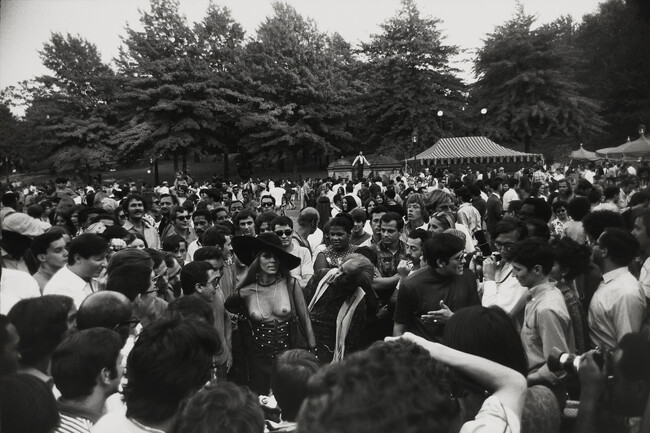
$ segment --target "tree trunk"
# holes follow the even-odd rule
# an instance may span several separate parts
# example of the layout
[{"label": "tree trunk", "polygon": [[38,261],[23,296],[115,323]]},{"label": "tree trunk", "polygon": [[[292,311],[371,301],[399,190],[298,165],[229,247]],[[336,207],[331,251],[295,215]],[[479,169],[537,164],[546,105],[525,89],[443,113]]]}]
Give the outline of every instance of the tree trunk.
[{"label": "tree trunk", "polygon": [[182,170],[184,174],[187,174],[187,149],[184,149],[182,156]]},{"label": "tree trunk", "polygon": [[174,151],[173,157],[173,161],[174,177],[178,170],[178,151]]},{"label": "tree trunk", "polygon": [[223,178],[228,180],[230,176],[229,172],[230,168],[229,163],[229,155],[226,151],[223,155],[224,160],[223,163]]},{"label": "tree trunk", "polygon": [[297,178],[298,168],[298,156],[296,151],[295,150],[292,154],[292,166],[293,164],[292,171],[292,179],[296,179]]},{"label": "tree trunk", "polygon": [[159,167],[158,160],[156,157],[154,160],[154,187],[160,184],[159,171]]},{"label": "tree trunk", "polygon": [[524,151],[525,153],[529,153],[531,141],[531,137],[528,135],[526,135],[524,141]]}]

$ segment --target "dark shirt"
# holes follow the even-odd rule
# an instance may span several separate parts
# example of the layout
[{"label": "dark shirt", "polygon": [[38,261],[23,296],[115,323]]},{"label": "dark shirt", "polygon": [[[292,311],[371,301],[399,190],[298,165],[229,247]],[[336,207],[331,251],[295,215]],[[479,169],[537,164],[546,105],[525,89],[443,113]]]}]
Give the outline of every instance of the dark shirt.
[{"label": "dark shirt", "polygon": [[432,341],[442,342],[444,330],[444,324],[426,324],[421,320],[421,316],[440,309],[440,300],[454,312],[461,308],[480,304],[477,289],[476,277],[471,271],[465,270],[463,275],[443,276],[433,269],[427,266],[410,274],[402,283],[398,292],[397,301],[394,317],[394,323],[406,325],[408,331]]},{"label": "dark shirt", "polygon": [[398,240],[399,244],[395,253],[391,252],[388,248],[385,247],[383,242],[379,242],[373,245],[377,254],[377,261],[376,266],[379,270],[382,277],[391,277],[396,275],[399,262],[406,257],[406,245],[400,240]]},{"label": "dark shirt", "polygon": [[487,202],[480,197],[474,197],[471,202],[472,206],[476,208],[481,216],[482,220],[485,220],[487,211]]}]

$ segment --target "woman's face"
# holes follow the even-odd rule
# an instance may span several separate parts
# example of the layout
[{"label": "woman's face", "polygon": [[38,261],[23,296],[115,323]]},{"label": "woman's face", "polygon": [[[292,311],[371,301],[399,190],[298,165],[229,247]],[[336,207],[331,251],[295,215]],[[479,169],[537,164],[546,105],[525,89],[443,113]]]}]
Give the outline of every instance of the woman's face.
[{"label": "woman's face", "polygon": [[381,195],[377,195],[375,198],[377,204],[382,204],[383,202],[384,201],[382,196]]},{"label": "woman's face", "polygon": [[61,215],[56,215],[55,221],[55,225],[62,226],[66,226],[67,224],[67,222],[65,218]]},{"label": "woman's face", "polygon": [[341,203],[341,207],[343,211],[343,212],[347,212],[349,210],[348,207],[347,200],[343,199]]},{"label": "woman's face", "polygon": [[145,245],[144,241],[138,238],[135,239],[135,240],[131,242],[132,243],[127,246],[130,248],[141,249],[145,249]]},{"label": "woman's face", "polygon": [[375,201],[371,201],[367,204],[366,209],[369,216],[372,210],[376,205],[376,203]]},{"label": "woman's face", "polygon": [[274,275],[278,273],[279,269],[279,262],[276,256],[272,252],[266,251],[260,255],[260,269],[262,273],[269,275]]},{"label": "woman's face", "polygon": [[74,226],[76,227],[79,225],[78,214],[79,213],[76,212],[72,213],[70,219]]},{"label": "woman's face", "polygon": [[187,252],[187,247],[185,242],[181,242],[175,252],[175,256],[180,260],[184,262],[186,258]]},{"label": "woman's face", "polygon": [[332,247],[335,251],[343,251],[349,247],[349,240],[350,234],[342,227],[336,226],[332,226],[329,231],[330,243]]},{"label": "woman's face", "polygon": [[435,218],[431,218],[428,227],[429,231],[435,234],[444,232],[445,228],[443,223],[439,220]]}]

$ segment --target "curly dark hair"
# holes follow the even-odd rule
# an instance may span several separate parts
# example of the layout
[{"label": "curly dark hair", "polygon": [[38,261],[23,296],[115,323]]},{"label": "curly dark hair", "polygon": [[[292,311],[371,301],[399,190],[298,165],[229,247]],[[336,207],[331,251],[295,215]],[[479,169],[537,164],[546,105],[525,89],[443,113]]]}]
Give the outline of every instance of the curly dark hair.
[{"label": "curly dark hair", "polygon": [[178,411],[178,415],[171,431],[173,433],[199,433],[209,431],[249,433],[262,433],[264,429],[264,414],[255,394],[247,388],[228,382],[210,384],[184,402]]},{"label": "curly dark hair", "polygon": [[448,386],[441,364],[432,359],[427,351],[413,343],[401,340],[394,342],[378,342],[365,351],[353,354],[339,363],[330,365],[315,375],[309,382],[310,390],[298,416],[298,431],[314,433],[391,433],[448,432],[451,420],[457,411],[449,396]]}]

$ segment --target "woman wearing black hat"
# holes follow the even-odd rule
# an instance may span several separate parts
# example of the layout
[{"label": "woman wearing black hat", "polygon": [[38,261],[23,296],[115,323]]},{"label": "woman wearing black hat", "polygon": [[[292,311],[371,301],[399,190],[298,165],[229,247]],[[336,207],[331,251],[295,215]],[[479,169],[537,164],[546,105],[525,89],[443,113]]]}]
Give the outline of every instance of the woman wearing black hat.
[{"label": "woman wearing black hat", "polygon": [[255,238],[242,236],[233,238],[232,244],[235,253],[241,262],[248,265],[248,269],[237,289],[227,300],[226,307],[230,312],[240,314],[239,333],[246,351],[246,360],[235,359],[235,363],[245,361],[247,365],[248,375],[248,386],[259,394],[268,394],[270,387],[270,375],[273,359],[283,351],[295,348],[315,348],[316,344],[303,293],[297,281],[289,275],[290,270],[300,265],[300,259],[283,250],[280,238],[273,233],[264,233]]}]

